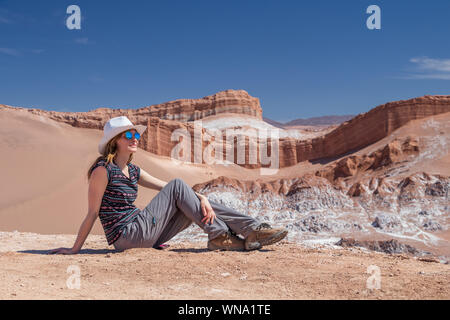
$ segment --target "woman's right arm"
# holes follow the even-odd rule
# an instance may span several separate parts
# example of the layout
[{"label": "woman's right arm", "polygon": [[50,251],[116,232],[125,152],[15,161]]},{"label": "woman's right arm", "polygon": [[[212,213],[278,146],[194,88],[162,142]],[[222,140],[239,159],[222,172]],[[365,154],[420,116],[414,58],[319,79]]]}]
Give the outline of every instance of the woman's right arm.
[{"label": "woman's right arm", "polygon": [[107,170],[104,166],[99,166],[93,170],[90,178],[88,194],[88,212],[81,225],[79,229],[78,235],[76,240],[72,248],[60,248],[52,250],[48,253],[73,254],[78,253],[81,249],[87,237],[90,232],[95,221],[98,216],[102,199],[107,185],[108,183]]}]

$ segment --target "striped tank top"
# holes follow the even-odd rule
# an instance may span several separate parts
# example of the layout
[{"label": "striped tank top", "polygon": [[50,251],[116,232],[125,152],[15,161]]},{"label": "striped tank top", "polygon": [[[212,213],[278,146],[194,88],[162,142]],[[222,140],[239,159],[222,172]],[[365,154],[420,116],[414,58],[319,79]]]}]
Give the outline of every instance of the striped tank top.
[{"label": "striped tank top", "polygon": [[100,160],[95,164],[94,169],[99,166],[103,166],[107,169],[108,183],[103,196],[99,212],[99,217],[107,239],[108,245],[113,244],[121,235],[124,227],[135,219],[141,210],[133,204],[137,196],[138,187],[137,183],[140,175],[140,168],[134,164],[128,163],[129,179],[114,162],[107,165],[105,160]]}]

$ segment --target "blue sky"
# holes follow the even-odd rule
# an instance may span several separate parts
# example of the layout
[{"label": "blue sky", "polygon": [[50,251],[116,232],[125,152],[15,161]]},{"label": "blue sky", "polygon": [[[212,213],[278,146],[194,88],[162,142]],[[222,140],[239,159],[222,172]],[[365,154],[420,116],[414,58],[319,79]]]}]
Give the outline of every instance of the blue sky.
[{"label": "blue sky", "polygon": [[[0,104],[63,111],[88,111],[99,107],[136,108],[183,98],[200,98],[227,89],[243,89],[260,99],[264,117],[280,121],[326,115],[359,114],[389,101],[411,98],[428,94],[450,94],[450,0],[418,1],[397,0],[393,1],[365,0],[330,1],[198,0],[159,1],[147,0],[113,1],[95,0],[83,1],[45,0],[40,1],[0,0]],[[81,10],[81,30],[69,30],[66,26],[67,6],[77,4]],[[366,8],[373,3],[381,7],[381,30],[368,30]]]}]

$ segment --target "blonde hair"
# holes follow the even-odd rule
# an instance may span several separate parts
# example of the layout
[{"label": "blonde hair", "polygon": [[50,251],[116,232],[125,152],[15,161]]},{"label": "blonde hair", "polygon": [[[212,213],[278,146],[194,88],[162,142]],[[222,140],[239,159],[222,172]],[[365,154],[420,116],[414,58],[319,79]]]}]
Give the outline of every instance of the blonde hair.
[{"label": "blonde hair", "polygon": [[[121,132],[109,141],[106,146],[102,155],[98,157],[97,158],[92,164],[89,169],[87,175],[87,179],[89,180],[91,176],[93,170],[98,161],[103,160],[106,162],[106,166],[110,163],[112,163],[114,159],[117,154],[117,143],[116,145],[117,140],[121,138],[123,132]],[[127,159],[127,164],[128,164],[132,161],[133,157],[133,153],[131,153],[128,160]]]}]

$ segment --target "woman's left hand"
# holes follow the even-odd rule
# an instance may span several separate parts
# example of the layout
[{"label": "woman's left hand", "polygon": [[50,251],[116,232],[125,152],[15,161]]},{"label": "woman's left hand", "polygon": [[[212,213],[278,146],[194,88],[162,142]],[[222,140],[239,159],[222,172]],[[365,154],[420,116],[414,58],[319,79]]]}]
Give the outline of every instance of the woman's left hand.
[{"label": "woman's left hand", "polygon": [[72,249],[74,248],[58,248],[56,249],[51,250],[47,253],[52,254],[60,254],[69,255],[76,254],[79,252]]},{"label": "woman's left hand", "polygon": [[214,211],[210,204],[208,199],[204,196],[201,199],[201,204],[203,215],[205,216],[201,221],[205,223],[205,224],[208,223],[212,224],[213,223],[216,216]]}]

